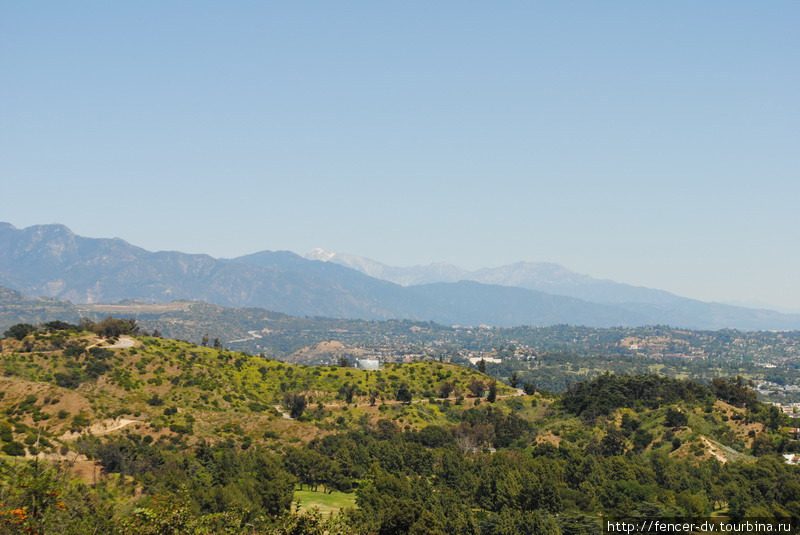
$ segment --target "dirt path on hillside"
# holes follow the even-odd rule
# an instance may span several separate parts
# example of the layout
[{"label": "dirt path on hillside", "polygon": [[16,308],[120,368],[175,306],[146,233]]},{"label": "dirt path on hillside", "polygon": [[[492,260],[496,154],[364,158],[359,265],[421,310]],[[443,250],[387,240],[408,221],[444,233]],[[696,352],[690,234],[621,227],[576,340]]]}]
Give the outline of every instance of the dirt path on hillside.
[{"label": "dirt path on hillside", "polygon": [[709,453],[719,461],[724,464],[728,462],[729,459],[708,439],[706,437],[702,437],[702,441],[707,448]]},{"label": "dirt path on hillside", "polygon": [[[135,347],[136,341],[130,337],[124,336],[120,336],[117,342],[111,345],[104,346],[108,349],[125,348]],[[96,342],[86,347],[88,349],[99,346],[107,341],[106,339],[100,339]]]},{"label": "dirt path on hillside", "polygon": [[76,439],[85,433],[89,433],[95,436],[102,436],[119,430],[131,424],[142,423],[141,421],[122,418],[118,418],[116,419],[109,419],[94,423],[87,429],[77,432],[68,431],[62,435],[61,439],[68,440]]},{"label": "dirt path on hillside", "polygon": [[283,411],[280,405],[275,405],[274,408],[282,415],[283,419],[293,420],[293,419],[289,413],[283,412]]},{"label": "dirt path on hillside", "polygon": [[106,347],[109,348],[129,348],[134,346],[135,342],[131,337],[125,337],[121,336],[116,343]]}]

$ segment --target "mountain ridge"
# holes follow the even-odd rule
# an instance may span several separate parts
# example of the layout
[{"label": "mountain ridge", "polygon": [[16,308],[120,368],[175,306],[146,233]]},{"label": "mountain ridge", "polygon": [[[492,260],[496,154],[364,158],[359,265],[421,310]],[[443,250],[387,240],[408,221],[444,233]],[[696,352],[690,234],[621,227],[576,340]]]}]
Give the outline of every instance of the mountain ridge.
[{"label": "mountain ridge", "polygon": [[317,248],[303,256],[306,258],[335,263],[353,268],[371,276],[391,281],[404,286],[440,282],[456,282],[467,280],[488,284],[526,288],[603,304],[637,302],[656,304],[673,303],[686,298],[661,290],[622,283],[609,279],[599,279],[572,271],[558,263],[520,261],[496,267],[486,267],[470,271],[449,263],[435,263],[405,267],[390,266],[368,258],[346,253],[336,253]]},{"label": "mountain ridge", "polygon": [[[151,252],[120,239],[86,238],[75,234],[63,225],[42,225],[19,229],[6,223],[0,226],[0,285],[34,296],[53,298],[80,303],[117,302],[126,299],[140,299],[152,302],[194,300],[232,307],[258,307],[298,316],[316,316],[373,320],[406,319],[465,325],[487,324],[500,326],[565,324],[595,326],[629,326],[661,324],[700,329],[736,328],[788,330],[800,328],[800,316],[753,310],[691,300],[669,294],[649,301],[600,302],[533,288],[488,284],[486,279],[465,284],[457,282],[437,282],[402,286],[329,261],[310,260],[288,251],[263,251],[231,259],[218,259],[208,255],[166,251]],[[519,263],[515,273],[524,281],[529,264]],[[454,276],[452,266],[445,264],[432,267],[440,271]],[[415,280],[428,280],[433,277],[420,273]]]}]

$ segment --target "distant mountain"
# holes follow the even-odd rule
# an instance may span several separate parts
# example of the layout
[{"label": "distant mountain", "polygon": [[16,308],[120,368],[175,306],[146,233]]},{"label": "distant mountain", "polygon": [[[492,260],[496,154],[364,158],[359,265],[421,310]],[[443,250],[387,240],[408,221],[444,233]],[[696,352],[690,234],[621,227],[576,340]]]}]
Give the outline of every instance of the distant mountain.
[{"label": "distant mountain", "polygon": [[371,277],[389,281],[404,286],[443,282],[456,282],[468,278],[469,272],[452,264],[442,263],[434,263],[426,266],[394,267],[367,258],[345,253],[334,253],[319,249],[315,249],[303,256],[307,259],[335,263],[357,270]]},{"label": "distant mountain", "polygon": [[497,284],[527,288],[554,294],[568,296],[592,302],[607,304],[630,303],[644,303],[658,305],[675,305],[687,299],[665,291],[621,283],[605,279],[596,279],[586,275],[576,273],[558,264],[548,263],[519,262],[496,268],[485,268],[470,273],[467,279],[488,284]]},{"label": "distant mountain", "polygon": [[[446,324],[515,326],[523,324],[544,326],[565,323],[603,327],[623,325],[643,325],[648,323],[647,317],[634,310],[627,310],[612,306],[592,303],[576,299],[515,287],[482,284],[472,281],[462,281],[455,283],[440,283],[413,286],[408,289],[432,302],[433,306],[431,320]],[[521,324],[520,318],[526,318]]]},{"label": "distant mountain", "polygon": [[468,274],[481,281],[418,283],[442,278],[453,280],[463,276],[457,267],[439,264],[402,272],[405,281],[417,281],[414,285],[404,286],[367,275],[363,270],[380,270],[388,277],[391,270],[364,262],[360,271],[329,261],[310,260],[286,251],[264,251],[233,259],[217,259],[207,255],[169,251],[151,252],[118,239],[97,239],[78,236],[62,225],[42,225],[22,229],[0,222],[0,285],[32,295],[67,300],[77,304],[139,299],[150,302],[199,301],[230,307],[258,307],[298,316],[318,316],[374,320],[391,319],[433,320],[460,325],[490,324],[500,326],[568,324],[593,326],[663,324],[689,328],[800,329],[800,316],[699,302],[662,292],[579,276],[553,264],[518,264]]},{"label": "distant mountain", "polygon": [[150,252],[119,239],[96,239],[77,236],[63,225],[43,225],[20,229],[5,223],[0,225],[0,285],[19,290],[30,295],[70,300],[75,303],[116,302],[125,299],[142,299],[153,302],[180,300],[198,300],[233,307],[257,306],[290,314],[379,319],[413,316],[425,310],[424,305],[398,285],[368,277],[356,271],[331,264],[309,261],[289,252],[264,252],[234,260],[215,259],[207,255],[173,252]]},{"label": "distant mountain", "polygon": [[518,287],[605,304],[628,303],[644,303],[660,305],[678,303],[685,298],[660,290],[625,284],[609,280],[595,278],[574,272],[558,264],[545,262],[519,262],[495,268],[484,268],[474,271],[469,271],[448,263],[435,263],[424,266],[401,267],[389,266],[368,258],[342,253],[334,253],[318,248],[303,256],[311,259],[341,264],[373,277],[393,282],[404,286],[442,282],[455,282],[466,280],[487,284]]},{"label": "distant mountain", "polygon": [[727,301],[727,300],[720,303],[727,305],[738,307],[742,307],[763,310],[771,310],[787,314],[800,314],[800,308],[794,307],[784,307],[755,300],[739,301]]},{"label": "distant mountain", "polygon": [[[679,296],[665,291],[626,284],[604,279],[598,279],[571,271],[558,264],[542,262],[519,262],[495,268],[485,268],[470,272],[450,264],[435,264],[405,268],[388,266],[366,258],[316,249],[305,256],[347,266],[366,273],[367,268],[373,276],[405,285],[420,285],[424,281],[439,282],[472,281],[484,284],[523,288],[548,294],[574,298],[588,303],[614,306],[606,309],[585,307],[581,309],[590,313],[594,326],[609,325],[608,321],[617,321],[616,325],[655,324],[712,329],[731,327],[746,329],[796,329],[800,315],[726,304],[704,302]],[[544,305],[536,311],[516,312],[532,321],[547,321],[549,311],[554,310]],[[564,302],[562,311],[569,310],[574,323],[589,325],[573,305],[569,306]],[[467,314],[465,303],[461,303],[460,314]],[[445,271],[438,266],[446,266]]]}]

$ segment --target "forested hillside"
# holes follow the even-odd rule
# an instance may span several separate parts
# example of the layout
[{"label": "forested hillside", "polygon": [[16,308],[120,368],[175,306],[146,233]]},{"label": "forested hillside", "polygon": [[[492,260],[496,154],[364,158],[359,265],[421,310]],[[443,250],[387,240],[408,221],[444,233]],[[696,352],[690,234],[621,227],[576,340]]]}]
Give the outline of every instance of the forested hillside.
[{"label": "forested hillside", "polygon": [[[135,321],[109,319],[95,323],[14,326],[2,341],[0,417],[1,450],[0,533],[303,533],[358,534],[380,533],[565,534],[595,533],[603,515],[688,516],[719,520],[757,517],[800,518],[800,474],[779,455],[798,448],[787,432],[788,418],[774,407],[760,403],[744,382],[724,379],[704,384],[652,375],[603,375],[591,381],[573,384],[562,396],[540,391],[531,381],[513,388],[475,370],[436,361],[388,365],[374,372],[343,366],[299,366],[225,350],[138,334]],[[308,504],[316,499],[333,515],[320,515]]]}]

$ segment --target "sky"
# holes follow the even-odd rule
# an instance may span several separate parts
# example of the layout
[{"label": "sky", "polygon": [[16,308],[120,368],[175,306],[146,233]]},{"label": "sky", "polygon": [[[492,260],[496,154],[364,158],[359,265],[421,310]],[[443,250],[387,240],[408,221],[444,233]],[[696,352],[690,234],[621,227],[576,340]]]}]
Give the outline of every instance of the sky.
[{"label": "sky", "polygon": [[329,2],[160,2],[0,2],[0,219],[19,227],[58,222],[87,237],[119,237],[150,250],[177,250],[229,258],[265,249],[305,252],[317,247],[369,257],[395,266],[447,261],[471,269],[521,261],[550,261],[593,276],[662,289],[703,300],[754,302],[800,311],[800,31],[800,3],[792,1],[604,2],[346,1]]}]

